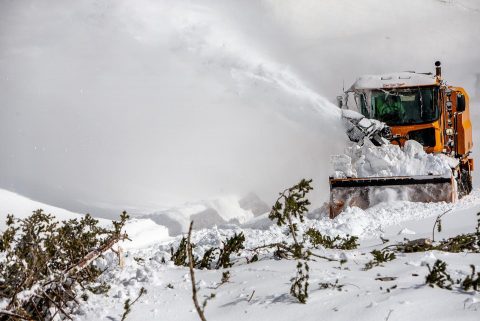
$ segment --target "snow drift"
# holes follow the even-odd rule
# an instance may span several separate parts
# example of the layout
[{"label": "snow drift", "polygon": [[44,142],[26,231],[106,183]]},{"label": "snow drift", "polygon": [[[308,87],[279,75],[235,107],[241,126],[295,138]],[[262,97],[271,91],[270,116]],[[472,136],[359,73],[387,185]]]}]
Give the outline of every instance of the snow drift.
[{"label": "snow drift", "polygon": [[427,154],[424,150],[421,144],[413,140],[406,141],[402,148],[397,145],[389,144],[379,146],[375,146],[370,142],[367,139],[362,146],[353,144],[346,149],[346,153],[332,156],[332,161],[336,178],[357,177],[375,177],[398,176],[414,176],[437,175],[449,178],[452,174],[452,169],[458,164],[458,160],[452,158],[442,154]]}]

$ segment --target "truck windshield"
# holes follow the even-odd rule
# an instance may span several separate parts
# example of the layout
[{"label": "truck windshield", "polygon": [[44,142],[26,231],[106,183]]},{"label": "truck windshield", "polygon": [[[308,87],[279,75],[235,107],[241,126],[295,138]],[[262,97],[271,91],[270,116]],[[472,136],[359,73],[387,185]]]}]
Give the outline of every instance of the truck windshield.
[{"label": "truck windshield", "polygon": [[384,122],[391,126],[394,125],[402,125],[426,123],[435,121],[439,117],[439,113],[436,101],[437,101],[438,90],[435,88],[409,88],[406,89],[375,90],[371,92],[371,116],[376,119]]}]

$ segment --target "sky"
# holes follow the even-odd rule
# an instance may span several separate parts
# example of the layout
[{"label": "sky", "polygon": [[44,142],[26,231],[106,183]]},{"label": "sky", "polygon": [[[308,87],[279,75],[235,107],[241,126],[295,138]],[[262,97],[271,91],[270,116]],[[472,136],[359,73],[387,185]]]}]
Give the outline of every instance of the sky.
[{"label": "sky", "polygon": [[328,177],[331,172],[330,155],[343,151],[345,138],[334,99],[360,75],[406,70],[433,71],[434,60],[442,60],[444,76],[449,83],[465,87],[476,100],[480,95],[478,81],[480,73],[480,4],[472,0],[441,1],[345,0],[226,1],[146,0],[90,0],[68,1],[0,0],[0,188],[17,192],[43,202],[80,212],[92,212],[108,218],[124,209],[137,213],[146,213],[186,202],[254,192],[270,203],[280,191],[304,177],[314,179],[313,203],[318,206],[328,198]]}]

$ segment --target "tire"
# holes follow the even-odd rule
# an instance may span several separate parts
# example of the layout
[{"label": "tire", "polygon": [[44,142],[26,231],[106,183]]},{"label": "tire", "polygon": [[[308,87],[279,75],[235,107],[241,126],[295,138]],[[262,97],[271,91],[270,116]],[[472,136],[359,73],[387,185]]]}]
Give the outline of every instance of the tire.
[{"label": "tire", "polygon": [[471,173],[468,168],[461,168],[460,173],[459,171],[459,176],[457,179],[459,198],[462,198],[467,195],[470,194],[473,188],[472,179]]}]

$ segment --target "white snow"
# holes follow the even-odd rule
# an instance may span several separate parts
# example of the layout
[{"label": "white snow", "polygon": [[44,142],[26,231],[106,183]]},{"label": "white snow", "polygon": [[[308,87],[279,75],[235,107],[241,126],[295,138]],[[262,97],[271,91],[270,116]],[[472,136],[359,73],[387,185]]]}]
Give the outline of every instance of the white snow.
[{"label": "white snow", "polygon": [[156,224],[152,220],[146,219],[133,219],[127,223],[125,227],[125,231],[131,241],[127,240],[121,242],[120,246],[125,249],[139,249],[147,247],[160,242],[166,241],[170,239],[168,232],[168,229],[164,226]]},{"label": "white snow", "polygon": [[77,218],[81,218],[82,215],[60,208],[41,203],[28,198],[0,188],[0,231],[5,228],[5,221],[7,214],[11,214],[18,218],[24,218],[30,215],[35,211],[39,209],[45,210],[44,212],[53,214],[60,220],[65,220]]},{"label": "white snow", "polygon": [[442,154],[427,154],[420,143],[412,140],[406,141],[402,149],[398,145],[388,144],[380,146],[375,146],[366,139],[363,145],[353,144],[346,148],[345,155],[339,155],[331,158],[336,178],[350,177],[370,177],[432,175],[437,175],[447,177],[452,175],[451,168],[457,165],[458,161]]},{"label": "white snow", "polygon": [[219,225],[226,224],[230,222],[239,223],[245,223],[254,217],[254,213],[249,209],[242,208],[240,198],[233,196],[226,196],[221,198],[196,202],[190,202],[183,205],[174,207],[142,216],[143,218],[147,218],[167,227],[170,235],[174,236],[187,231],[191,220],[195,220],[197,228],[210,227],[214,225]]},{"label": "white snow", "polygon": [[[405,238],[431,237],[431,229],[436,216],[453,206],[445,203],[429,204],[399,202],[364,211],[353,208],[331,221],[316,210],[310,214],[317,219],[307,219],[305,223],[299,225],[299,234],[309,227],[314,226],[327,235],[360,235],[360,248],[351,251],[331,250],[318,250],[317,254],[349,260],[340,267],[338,263],[319,260],[310,262],[310,285],[309,298],[306,305],[297,304],[289,294],[290,279],[295,273],[295,261],[278,261],[267,255],[257,262],[248,265],[245,258],[252,254],[245,251],[230,270],[231,277],[229,282],[217,288],[223,270],[197,270],[196,275],[200,298],[215,292],[215,298],[208,303],[205,312],[208,320],[234,320],[240,317],[252,320],[266,320],[287,321],[298,319],[309,321],[318,320],[319,315],[328,320],[384,320],[390,312],[392,320],[448,320],[453,318],[464,320],[478,320],[480,294],[473,292],[451,291],[425,286],[426,264],[432,265],[437,258],[448,262],[448,270],[454,279],[464,277],[470,273],[470,263],[480,269],[480,256],[476,254],[429,252],[397,255],[397,259],[367,271],[361,270],[372,257],[369,252]],[[135,298],[140,288],[145,287],[149,292],[137,302],[129,316],[130,320],[162,319],[167,320],[198,320],[191,298],[191,286],[187,268],[174,266],[168,259],[170,245],[178,246],[178,237],[172,241],[160,242],[138,250],[132,249],[127,252],[125,269],[116,268],[116,257],[109,258],[112,268],[103,277],[111,282],[112,287],[107,296],[92,296],[75,316],[75,320],[118,319],[122,312],[123,302],[128,298]],[[236,232],[244,232],[246,239],[246,248],[288,240],[285,230],[271,224],[267,229],[231,227],[227,229],[212,228],[195,231],[192,237],[197,255],[202,255],[207,248],[220,245],[222,240]],[[452,211],[442,218],[443,231],[436,234],[436,239],[474,231],[476,219],[475,214],[480,208],[480,190],[475,190],[472,194],[455,205]],[[344,286],[342,291],[319,289],[319,283],[337,281]],[[379,281],[380,276],[396,277],[394,281]],[[383,245],[378,236],[391,241]],[[144,258],[143,262],[137,262],[132,258]]]},{"label": "white snow", "polygon": [[[389,312],[401,319],[445,320],[453,317],[464,320],[477,320],[480,309],[480,294],[473,292],[450,291],[431,288],[425,285],[426,265],[440,258],[448,263],[448,269],[454,279],[470,274],[470,263],[480,269],[480,256],[473,254],[432,252],[397,255],[397,259],[367,271],[361,269],[371,258],[370,251],[384,247],[379,237],[390,240],[391,244],[404,238],[431,237],[433,223],[438,215],[452,209],[442,219],[443,230],[434,234],[437,239],[474,231],[476,223],[476,212],[480,210],[480,190],[475,190],[456,204],[395,202],[384,203],[365,210],[350,208],[333,220],[329,219],[325,207],[310,211],[304,224],[299,224],[299,236],[310,227],[316,227],[323,235],[337,236],[354,235],[360,237],[360,248],[351,251],[333,250],[317,250],[317,254],[348,261],[340,267],[338,263],[320,260],[310,261],[310,284],[309,299],[307,305],[298,305],[289,293],[290,278],[294,275],[295,261],[278,261],[266,254],[257,262],[246,265],[246,258],[252,255],[248,250],[234,259],[235,265],[230,269],[231,281],[217,289],[223,270],[200,270],[196,272],[200,298],[215,292],[216,297],[207,304],[206,313],[208,320],[234,320],[240,315],[245,318],[284,321],[300,318],[307,321],[317,320],[319,314],[330,320],[372,320],[379,316],[386,317]],[[89,320],[120,319],[125,299],[135,299],[142,286],[148,291],[132,308],[128,320],[141,321],[152,319],[173,320],[198,320],[191,299],[191,287],[187,268],[174,266],[169,260],[170,246],[178,246],[180,236],[174,238],[168,237],[168,230],[149,219],[134,219],[127,223],[126,230],[133,241],[120,244],[125,250],[125,268],[120,268],[115,254],[109,253],[100,264],[109,268],[102,277],[109,282],[111,288],[106,295],[89,295],[89,299],[74,314],[74,320]],[[243,232],[246,238],[245,247],[249,249],[266,244],[290,240],[286,230],[275,225],[263,214],[241,226],[233,224],[194,231],[192,237],[197,255],[202,255],[210,246],[221,246],[221,241],[235,233]],[[16,209],[35,207],[46,208],[65,217],[63,211],[2,190],[0,202]],[[342,291],[321,290],[318,284],[322,282],[337,282],[344,285]],[[392,276],[398,278],[393,281],[378,281],[378,276]]]},{"label": "white snow", "polygon": [[378,75],[364,75],[358,78],[355,83],[351,86],[350,90],[361,89],[376,89],[381,88],[404,87],[411,87],[433,85],[439,83],[434,75],[428,75],[411,72],[399,72],[397,73],[393,73]]}]

